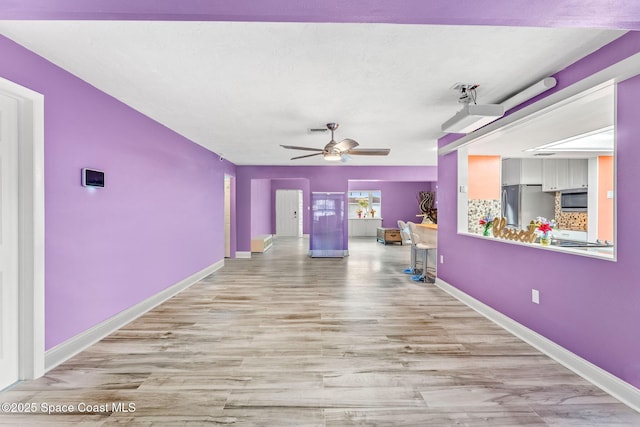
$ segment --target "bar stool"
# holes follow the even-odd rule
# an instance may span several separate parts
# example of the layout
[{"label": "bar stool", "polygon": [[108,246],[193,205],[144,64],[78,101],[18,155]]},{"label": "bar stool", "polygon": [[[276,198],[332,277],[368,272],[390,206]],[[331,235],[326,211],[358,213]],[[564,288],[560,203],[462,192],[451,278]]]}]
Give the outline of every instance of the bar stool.
[{"label": "bar stool", "polygon": [[[405,229],[408,235],[409,239],[408,243],[410,244],[410,267],[403,270],[404,273],[409,274],[415,274],[418,272],[416,262],[417,262],[416,255],[416,250],[415,243],[411,235],[411,226],[415,227],[415,223],[409,221],[404,223]],[[398,223],[400,227],[400,220]]]},{"label": "bar stool", "polygon": [[[418,250],[417,245],[419,241],[419,236],[417,235],[416,224],[413,222],[409,221],[406,223],[411,241],[411,261],[410,268],[405,269],[405,273],[411,274],[415,274],[422,273],[422,270],[417,268],[417,263],[423,259],[422,252]],[[424,264],[421,264],[423,270],[424,268]],[[416,237],[413,235],[416,234]]]},{"label": "bar stool", "polygon": [[417,231],[415,223],[409,221],[407,224],[410,230],[412,243],[412,268],[416,271],[417,258],[420,257],[422,268],[422,273],[419,275],[416,274],[411,278],[415,281],[422,281],[432,283],[436,280],[432,281],[428,280],[427,272],[428,266],[428,251],[437,248],[437,242],[423,239],[421,235]]},{"label": "bar stool", "polygon": [[411,239],[407,224],[403,221],[402,220],[398,220],[397,222],[400,233],[402,240],[402,244],[411,244]]}]

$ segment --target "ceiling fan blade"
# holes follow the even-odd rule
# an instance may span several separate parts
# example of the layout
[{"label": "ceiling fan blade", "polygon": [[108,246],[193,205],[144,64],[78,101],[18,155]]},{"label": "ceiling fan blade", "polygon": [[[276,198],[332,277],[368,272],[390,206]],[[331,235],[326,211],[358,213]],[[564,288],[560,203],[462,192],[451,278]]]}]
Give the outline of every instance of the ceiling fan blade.
[{"label": "ceiling fan blade", "polygon": [[314,148],[297,146],[283,145],[280,146],[287,149],[305,150],[308,151],[318,151],[320,152],[325,151],[321,148]]},{"label": "ceiling fan blade", "polygon": [[304,158],[315,156],[321,155],[324,153],[320,152],[318,153],[317,153],[305,155],[294,157],[289,160],[292,160]]},{"label": "ceiling fan blade", "polygon": [[390,149],[353,149],[347,151],[346,154],[351,155],[359,155],[380,156],[385,156],[389,154],[390,153]]},{"label": "ceiling fan blade", "polygon": [[354,148],[358,146],[360,144],[354,140],[348,138],[336,143],[333,147],[333,149],[335,149],[341,152],[345,152]]}]

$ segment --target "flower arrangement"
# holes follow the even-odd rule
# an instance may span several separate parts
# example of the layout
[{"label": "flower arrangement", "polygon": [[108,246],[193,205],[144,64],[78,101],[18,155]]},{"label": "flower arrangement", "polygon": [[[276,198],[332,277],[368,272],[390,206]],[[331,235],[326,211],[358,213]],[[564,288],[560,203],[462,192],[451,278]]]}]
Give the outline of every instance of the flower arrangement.
[{"label": "flower arrangement", "polygon": [[479,224],[483,226],[484,226],[483,236],[489,236],[490,233],[489,230],[492,227],[494,219],[491,215],[487,214],[486,215],[481,218],[480,217]]},{"label": "flower arrangement", "polygon": [[544,245],[550,244],[551,237],[550,233],[556,225],[556,223],[554,219],[549,220],[543,217],[537,217],[534,223],[537,231],[541,233],[540,238],[540,242]]},{"label": "flower arrangement", "polygon": [[366,217],[366,214],[368,210],[368,199],[362,198],[361,198],[357,200],[357,202],[360,207],[356,210],[356,214],[358,215],[358,218],[361,218],[364,212],[364,217]]}]

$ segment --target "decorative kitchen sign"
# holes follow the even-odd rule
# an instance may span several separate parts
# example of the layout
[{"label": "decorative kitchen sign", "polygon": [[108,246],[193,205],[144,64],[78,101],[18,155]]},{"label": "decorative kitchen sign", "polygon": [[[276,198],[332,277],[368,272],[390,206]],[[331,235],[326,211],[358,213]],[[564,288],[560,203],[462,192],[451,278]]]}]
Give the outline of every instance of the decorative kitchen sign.
[{"label": "decorative kitchen sign", "polygon": [[536,240],[537,236],[535,232],[535,225],[529,225],[527,230],[518,230],[506,228],[507,218],[498,218],[496,217],[493,222],[493,236],[497,238],[501,238],[509,240],[532,243]]}]

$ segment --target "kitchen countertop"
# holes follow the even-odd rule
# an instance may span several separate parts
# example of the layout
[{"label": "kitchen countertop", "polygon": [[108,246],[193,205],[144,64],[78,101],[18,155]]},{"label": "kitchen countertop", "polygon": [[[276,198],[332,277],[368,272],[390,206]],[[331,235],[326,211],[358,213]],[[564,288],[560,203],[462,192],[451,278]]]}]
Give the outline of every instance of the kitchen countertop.
[{"label": "kitchen countertop", "polygon": [[567,247],[580,248],[584,247],[585,248],[595,247],[602,248],[613,247],[613,244],[602,242],[596,242],[580,241],[560,239],[555,239],[555,238],[551,240],[551,246]]},{"label": "kitchen countertop", "polygon": [[438,229],[437,224],[419,223],[421,224],[416,224],[416,226],[425,228],[430,229],[436,230]]},{"label": "kitchen countertop", "polygon": [[458,232],[458,234],[466,236],[504,244],[508,244],[533,248],[561,253],[580,255],[610,261],[616,261],[615,248],[614,246],[594,246],[570,247],[554,245],[543,246],[538,243],[521,242],[507,239],[498,239],[492,236],[484,236],[481,234],[470,232]]}]

